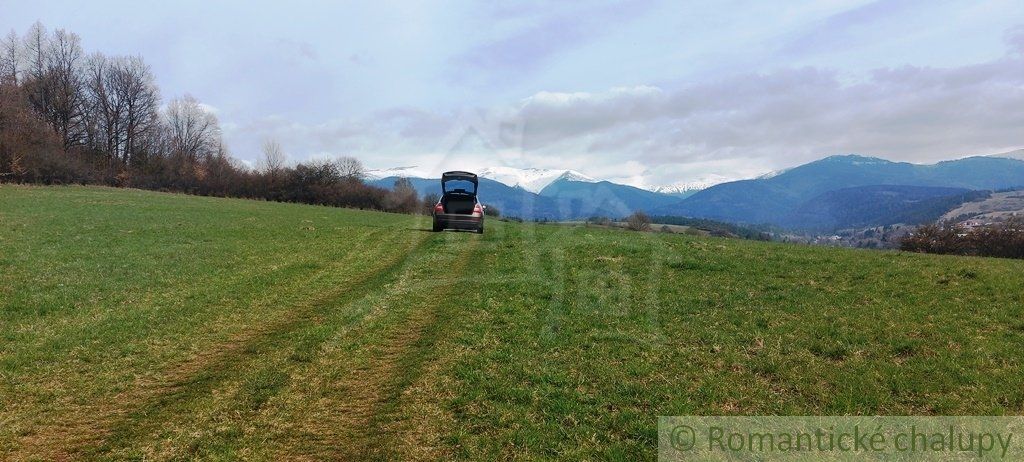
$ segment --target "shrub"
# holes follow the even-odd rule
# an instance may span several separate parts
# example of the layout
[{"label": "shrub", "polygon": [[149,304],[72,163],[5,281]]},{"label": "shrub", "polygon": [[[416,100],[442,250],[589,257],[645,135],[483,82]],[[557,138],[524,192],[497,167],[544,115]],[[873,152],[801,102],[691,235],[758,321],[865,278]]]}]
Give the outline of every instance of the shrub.
[{"label": "shrub", "polygon": [[411,182],[408,178],[399,178],[395,183],[393,189],[387,192],[385,199],[385,209],[388,211],[402,213],[418,213],[422,208],[417,192]]},{"label": "shrub", "polygon": [[440,199],[439,195],[435,193],[428,193],[423,196],[423,209],[425,214],[431,214],[435,205],[437,205]]},{"label": "shrub", "polygon": [[1010,258],[1024,258],[1024,221],[1019,217],[1013,217],[1004,222],[967,230],[960,226],[943,226],[936,224],[922,226],[901,240],[899,249],[914,252]]},{"label": "shrub", "polygon": [[76,159],[70,159],[62,150],[56,135],[48,126],[42,116],[32,109],[23,90],[12,83],[0,83],[0,181],[36,182],[45,183],[65,183],[78,182],[77,176],[82,173],[83,165]]},{"label": "shrub", "polygon": [[54,150],[40,150],[31,155],[25,156],[21,163],[20,175],[16,175],[20,181],[47,184],[83,184],[93,182],[95,177],[91,167],[83,162],[78,157]]},{"label": "shrub", "polygon": [[649,231],[651,227],[652,222],[649,216],[645,213],[641,211],[637,211],[626,218],[627,228],[634,231]]}]

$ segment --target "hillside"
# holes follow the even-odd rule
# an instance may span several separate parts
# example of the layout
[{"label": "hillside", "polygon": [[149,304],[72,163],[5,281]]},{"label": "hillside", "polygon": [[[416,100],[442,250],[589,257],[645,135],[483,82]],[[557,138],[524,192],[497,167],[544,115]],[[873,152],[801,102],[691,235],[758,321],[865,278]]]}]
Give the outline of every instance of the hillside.
[{"label": "hillside", "polygon": [[789,227],[788,218],[807,202],[828,192],[857,187],[887,185],[953,188],[973,190],[998,190],[1024,185],[1024,161],[997,157],[974,157],[928,165],[909,164],[868,157],[851,155],[831,157],[790,169],[770,177],[722,184],[702,191],[677,204],[654,209],[653,213],[661,215],[678,215],[746,223],[765,223]]},{"label": "hillside", "polygon": [[1024,190],[997,192],[982,198],[964,203],[957,207],[947,211],[940,219],[947,222],[962,222],[966,220],[983,223],[988,222],[1000,222],[1012,216],[1024,216]]},{"label": "hillside", "polygon": [[934,222],[950,210],[966,202],[987,197],[991,193],[964,189],[911,186],[865,186],[827,192],[802,204],[797,210],[784,219],[785,226],[792,229],[826,232],[839,229],[875,227],[899,224],[915,225]]},{"label": "hillside", "polygon": [[1024,261],[951,257],[841,249],[553,225],[490,222],[487,234],[431,233],[424,217],[313,206],[88,187],[0,187],[0,460],[215,459],[222,460],[517,459],[654,460],[658,415],[1014,415],[1024,413],[1024,325],[1018,309],[1024,305]]},{"label": "hillside", "polygon": [[680,201],[679,197],[668,194],[657,193],[630,186],[617,184],[606,181],[594,182],[585,182],[563,179],[553,182],[540,191],[540,196],[553,198],[563,203],[569,203],[577,216],[596,216],[625,217],[637,210],[648,210]]}]

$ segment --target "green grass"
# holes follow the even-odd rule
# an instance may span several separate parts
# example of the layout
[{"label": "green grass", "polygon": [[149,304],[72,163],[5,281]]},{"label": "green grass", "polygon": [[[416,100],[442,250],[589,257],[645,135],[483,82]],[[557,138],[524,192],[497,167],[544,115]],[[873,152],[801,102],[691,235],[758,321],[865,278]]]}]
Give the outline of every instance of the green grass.
[{"label": "green grass", "polygon": [[602,229],[488,222],[488,234],[430,233],[427,218],[308,206],[83,187],[28,187],[0,185],[0,459],[189,459],[244,460],[401,458],[654,459],[658,415],[793,414],[1021,414],[1024,409],[1024,262],[836,249]]}]

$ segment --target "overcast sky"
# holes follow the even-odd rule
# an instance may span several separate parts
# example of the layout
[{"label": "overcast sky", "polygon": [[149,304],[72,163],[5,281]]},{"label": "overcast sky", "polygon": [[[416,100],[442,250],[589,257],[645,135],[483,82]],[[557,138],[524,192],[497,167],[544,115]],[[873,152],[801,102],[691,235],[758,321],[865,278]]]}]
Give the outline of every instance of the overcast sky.
[{"label": "overcast sky", "polygon": [[669,184],[713,174],[731,178],[748,177],[834,154],[857,153],[917,163],[1024,148],[1024,0],[931,0],[703,1],[534,1],[489,5],[485,2],[364,2],[248,1],[230,2],[46,1],[0,0],[0,29],[23,33],[35,21],[79,33],[87,51],[142,55],[153,68],[165,100],[188,92],[216,110],[233,156],[255,163],[263,139],[276,138],[293,160],[351,154],[373,168],[416,165],[428,170],[496,165],[575,169],[592,176],[639,185]]}]

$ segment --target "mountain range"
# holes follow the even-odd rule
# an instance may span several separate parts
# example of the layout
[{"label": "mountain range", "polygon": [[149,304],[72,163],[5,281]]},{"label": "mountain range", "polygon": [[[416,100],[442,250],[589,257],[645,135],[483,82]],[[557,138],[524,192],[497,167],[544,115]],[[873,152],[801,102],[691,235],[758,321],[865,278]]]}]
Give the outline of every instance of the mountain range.
[{"label": "mountain range", "polygon": [[514,187],[518,187],[534,193],[539,193],[546,187],[554,182],[563,180],[572,182],[589,183],[599,182],[597,180],[574,170],[562,170],[531,168],[522,169],[500,166],[502,167],[490,167],[477,172],[478,176],[496,181]]},{"label": "mountain range", "polygon": [[[691,217],[745,224],[765,224],[793,230],[822,231],[858,226],[879,226],[897,223],[913,224],[935,220],[947,211],[979,196],[975,191],[990,191],[1024,187],[1024,154],[1023,150],[996,156],[980,156],[923,165],[855,155],[834,156],[754,179],[721,183],[697,190],[662,189],[653,191],[595,179],[571,170],[517,169],[503,167],[480,170],[480,193],[482,202],[498,208],[506,215],[527,219],[569,220],[594,216],[623,217],[639,209],[653,215]],[[421,194],[440,192],[439,180],[406,175],[414,169],[406,168],[372,172],[370,183],[390,188],[398,177],[408,177]]]},{"label": "mountain range", "polygon": [[[677,196],[653,192],[630,186],[603,181],[580,181],[570,178],[559,178],[547,184],[536,193],[519,186],[511,186],[482,176],[479,180],[479,194],[481,202],[498,209],[502,214],[526,219],[565,220],[584,218],[594,216],[623,217],[635,211],[672,204],[680,200]],[[439,179],[407,177],[420,195],[441,194]],[[367,181],[371,184],[390,189],[400,177],[390,176]]]},{"label": "mountain range", "polygon": [[696,180],[678,182],[667,185],[659,186],[648,188],[650,191],[672,195],[682,198],[688,197],[700,191],[719,184],[730,182],[735,180],[735,178],[730,178],[722,175],[712,174]]},{"label": "mountain range", "polygon": [[[912,164],[856,155],[830,157],[791,169],[771,177],[733,182],[713,186],[677,203],[649,210],[655,214],[700,217],[732,222],[768,224],[789,228],[805,228],[797,210],[813,207],[814,202],[829,201],[835,204],[835,197],[824,196],[828,193],[846,189],[870,186],[907,186],[945,188],[956,188],[964,190],[993,190],[1024,187],[1024,161],[1001,157],[973,157],[927,165]],[[870,202],[872,190],[848,190],[843,201],[850,208],[866,201]],[[918,199],[919,190],[889,190],[890,195],[910,194],[902,199],[909,204]]]}]

